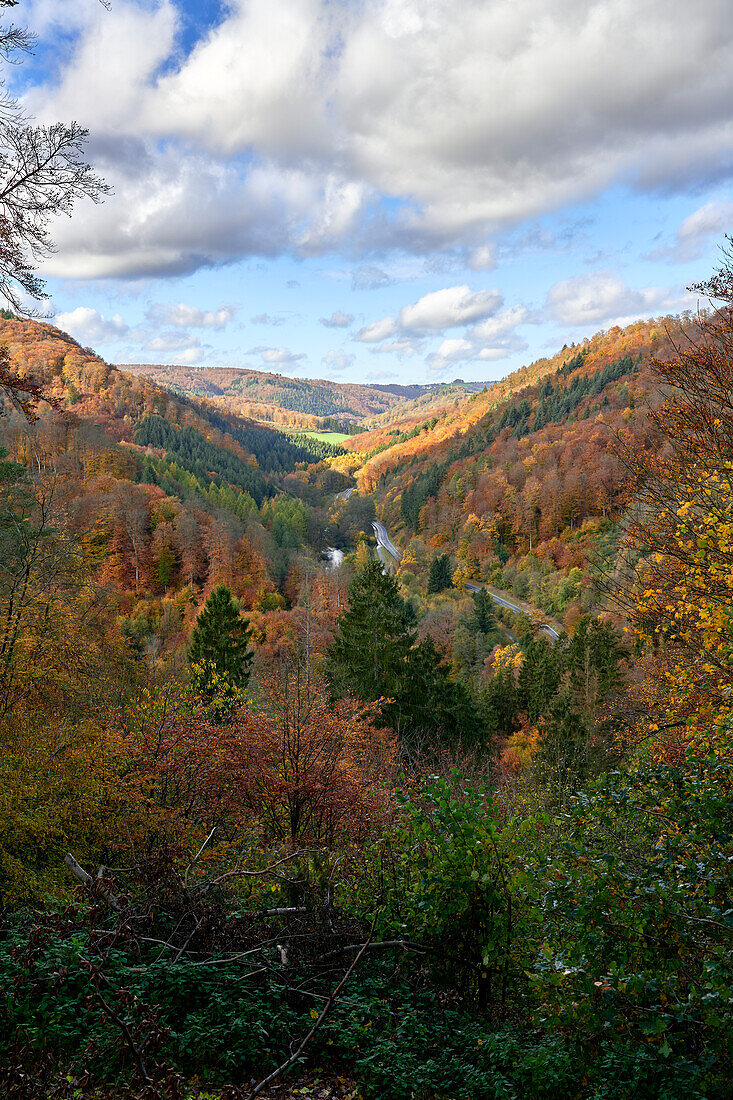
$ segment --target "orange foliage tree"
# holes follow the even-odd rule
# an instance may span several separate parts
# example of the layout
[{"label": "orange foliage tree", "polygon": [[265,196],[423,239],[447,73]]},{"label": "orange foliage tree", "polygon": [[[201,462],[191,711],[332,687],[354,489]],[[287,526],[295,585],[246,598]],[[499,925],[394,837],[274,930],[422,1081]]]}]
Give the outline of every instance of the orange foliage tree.
[{"label": "orange foliage tree", "polygon": [[347,698],[331,704],[325,683],[299,663],[285,663],[266,678],[258,705],[246,711],[242,718],[235,747],[235,770],[241,777],[241,794],[267,839],[296,846],[306,843],[329,845],[365,834],[385,804],[379,782],[386,774],[396,749],[392,733],[376,726],[374,708]]}]

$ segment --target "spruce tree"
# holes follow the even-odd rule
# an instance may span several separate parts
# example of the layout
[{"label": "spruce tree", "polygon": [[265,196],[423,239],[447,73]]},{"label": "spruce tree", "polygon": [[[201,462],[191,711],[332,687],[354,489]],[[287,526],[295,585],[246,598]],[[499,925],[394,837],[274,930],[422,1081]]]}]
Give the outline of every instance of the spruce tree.
[{"label": "spruce tree", "polygon": [[439,738],[447,742],[476,743],[483,734],[483,725],[469,691],[463,683],[452,680],[448,665],[428,635],[418,644],[411,648],[401,668],[394,700],[383,708],[384,717],[405,742],[413,742],[421,735],[427,735],[432,739]]},{"label": "spruce tree", "polygon": [[565,670],[565,649],[559,642],[552,646],[545,636],[538,635],[530,639],[525,651],[524,660],[518,676],[518,692],[520,703],[526,710],[530,722],[534,723],[540,718],[546,715],[553,699],[560,686],[561,679]]},{"label": "spruce tree", "polygon": [[438,593],[452,587],[452,573],[450,567],[450,558],[448,554],[445,554],[434,557],[431,563],[427,591],[428,594]]},{"label": "spruce tree", "polygon": [[496,620],[491,597],[483,588],[473,594],[474,605],[469,622],[474,633],[488,634],[496,629]]},{"label": "spruce tree", "polygon": [[380,562],[369,560],[353,578],[348,594],[349,606],[337,619],[334,639],[327,652],[326,675],[333,695],[338,697],[350,693],[364,700],[375,700],[381,697],[394,695],[403,663],[412,644],[413,631],[395,579],[383,573]]},{"label": "spruce tree", "polygon": [[579,620],[568,649],[568,666],[570,673],[570,684],[577,704],[586,716],[593,717],[597,708],[622,681],[622,664],[628,657],[628,651],[624,646],[620,634],[612,624],[592,619],[586,615]]},{"label": "spruce tree", "polygon": [[327,654],[326,674],[333,696],[342,696],[348,693],[366,701],[385,700],[381,705],[382,718],[405,743],[414,742],[421,736],[440,737],[453,741],[476,741],[482,733],[480,718],[465,686],[451,680],[448,666],[429,637],[415,645],[411,611],[400,596],[396,580],[383,573],[379,562],[371,561],[354,577],[349,592],[349,608],[338,617],[335,635]]},{"label": "spruce tree", "polygon": [[221,709],[226,709],[226,699],[232,700],[247,685],[253,653],[248,644],[248,622],[241,617],[228,588],[220,584],[208,597],[202,610],[198,616],[192,633],[188,659],[192,674],[192,682],[197,692],[209,703],[213,703],[218,699],[222,701]]}]

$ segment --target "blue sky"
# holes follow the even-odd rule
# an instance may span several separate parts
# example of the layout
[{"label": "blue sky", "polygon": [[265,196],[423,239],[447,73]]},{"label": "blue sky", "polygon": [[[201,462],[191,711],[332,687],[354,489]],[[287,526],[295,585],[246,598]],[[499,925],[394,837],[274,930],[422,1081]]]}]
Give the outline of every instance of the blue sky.
[{"label": "blue sky", "polygon": [[39,36],[36,56],[11,72],[11,87],[41,121],[75,118],[90,129],[89,155],[115,190],[101,207],[83,206],[53,227],[59,250],[44,266],[58,324],[111,361],[244,366],[343,381],[428,381],[495,378],[557,347],[638,317],[678,312],[696,304],[683,288],[711,273],[725,231],[733,231],[733,26],[727,0],[693,6],[684,0],[382,0],[230,0],[113,0],[109,13],[94,0],[26,0],[17,12]]}]

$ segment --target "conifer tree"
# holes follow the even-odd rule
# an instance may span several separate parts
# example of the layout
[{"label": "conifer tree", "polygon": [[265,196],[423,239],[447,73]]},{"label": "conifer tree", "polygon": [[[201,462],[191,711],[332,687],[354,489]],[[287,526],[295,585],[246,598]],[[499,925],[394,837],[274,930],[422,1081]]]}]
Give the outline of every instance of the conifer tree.
[{"label": "conifer tree", "polygon": [[383,708],[386,719],[405,742],[414,741],[420,734],[453,742],[476,743],[483,731],[483,725],[465,684],[451,680],[448,665],[438,651],[432,639],[428,636],[409,650],[402,667],[395,699]]},{"label": "conifer tree", "polygon": [[403,663],[412,644],[412,630],[396,580],[383,572],[380,562],[369,560],[355,576],[349,589],[349,607],[338,617],[334,639],[328,650],[326,673],[331,692],[337,697],[350,693],[364,700],[371,700],[394,695]]},{"label": "conifer tree", "polygon": [[218,710],[225,711],[247,684],[253,652],[249,647],[248,622],[241,617],[228,588],[220,584],[208,597],[193,629],[188,659],[194,688],[207,702],[216,704]]},{"label": "conifer tree", "polygon": [[400,596],[397,583],[391,576],[383,574],[380,563],[371,560],[353,579],[349,592],[349,607],[337,620],[335,638],[328,650],[326,672],[331,692],[335,697],[351,694],[366,701],[385,700],[381,706],[382,719],[408,744],[421,736],[446,738],[450,740],[476,741],[481,731],[476,711],[466,687],[451,680],[448,667],[429,637],[414,645],[414,629],[407,606]]},{"label": "conifer tree", "polygon": [[452,573],[450,567],[450,558],[448,554],[435,556],[431,563],[427,591],[428,594],[438,593],[451,587],[452,583]]},{"label": "conifer tree", "polygon": [[612,624],[598,620],[592,620],[586,615],[579,620],[568,649],[567,662],[570,675],[570,683],[577,705],[586,717],[593,718],[598,707],[622,681],[622,664],[628,657],[628,653],[617,630]]},{"label": "conifer tree", "polygon": [[474,605],[469,622],[473,632],[487,634],[496,629],[496,619],[493,607],[493,602],[490,596],[483,588],[474,593]]},{"label": "conifer tree", "polygon": [[535,636],[528,642],[518,680],[518,692],[520,703],[526,710],[529,721],[533,723],[545,716],[558,689],[565,669],[565,650],[559,643],[552,647],[545,636]]}]

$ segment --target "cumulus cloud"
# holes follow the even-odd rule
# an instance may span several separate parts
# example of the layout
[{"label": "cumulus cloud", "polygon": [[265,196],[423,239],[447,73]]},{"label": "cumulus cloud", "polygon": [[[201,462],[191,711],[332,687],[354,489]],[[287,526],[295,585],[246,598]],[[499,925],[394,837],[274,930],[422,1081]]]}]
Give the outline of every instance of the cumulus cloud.
[{"label": "cumulus cloud", "polygon": [[146,340],[143,346],[147,352],[152,352],[156,358],[170,361],[172,359],[183,364],[193,364],[199,362],[203,355],[204,349],[199,339],[189,334],[174,330],[170,330],[154,336]]},{"label": "cumulus cloud", "polygon": [[82,344],[92,344],[108,342],[128,335],[130,328],[118,313],[108,319],[95,309],[88,307],[78,307],[69,312],[63,312],[56,315],[55,322],[58,327],[67,332]]},{"label": "cumulus cloud", "polygon": [[711,237],[720,236],[733,230],[733,201],[715,200],[703,205],[684,220],[677,229],[674,242],[670,245],[659,248],[652,253],[650,258],[667,260],[673,262],[684,262],[697,259],[702,255],[705,247]]},{"label": "cumulus cloud", "polygon": [[330,350],[322,360],[323,364],[332,371],[337,372],[341,372],[347,369],[353,365],[356,357],[352,354],[348,354],[342,351]]},{"label": "cumulus cloud", "polygon": [[471,335],[474,341],[485,342],[492,342],[505,337],[512,332],[519,325],[539,322],[539,315],[531,311],[524,305],[518,304],[496,313],[493,317],[481,321],[471,331]]},{"label": "cumulus cloud", "polygon": [[361,342],[376,343],[390,338],[400,333],[404,335],[424,333],[474,323],[488,318],[497,312],[503,302],[502,294],[497,290],[472,291],[466,284],[442,289],[426,294],[417,301],[402,308],[397,318],[387,317],[365,326],[354,337]]},{"label": "cumulus cloud", "polygon": [[249,354],[259,354],[263,363],[270,365],[287,365],[295,363],[306,358],[306,353],[295,353],[284,347],[273,348],[271,347],[257,347],[250,350]]},{"label": "cumulus cloud", "polygon": [[372,323],[363,328],[356,334],[355,339],[367,343],[376,343],[394,336],[398,330],[396,321],[392,317],[388,317]]},{"label": "cumulus cloud", "polygon": [[473,249],[469,254],[467,258],[466,265],[469,269],[476,271],[482,271],[491,270],[496,267],[496,252],[494,246],[490,244],[484,244]]},{"label": "cumulus cloud", "polygon": [[494,322],[490,321],[470,329],[463,338],[450,338],[443,340],[438,348],[427,357],[428,367],[435,373],[443,372],[458,361],[490,362],[499,361],[527,348],[527,343],[515,330],[519,324],[529,323],[532,319],[525,307],[514,307]]},{"label": "cumulus cloud", "polygon": [[169,332],[154,337],[148,340],[145,345],[146,348],[157,352],[177,351],[192,347],[200,347],[200,342],[196,337],[192,337],[188,335]]},{"label": "cumulus cloud", "polygon": [[539,322],[541,315],[520,304],[502,309],[503,297],[498,290],[473,291],[465,284],[428,293],[413,304],[403,307],[396,318],[387,317],[366,326],[355,335],[354,339],[373,345],[372,352],[405,358],[424,352],[427,340],[440,332],[460,326],[464,328],[463,336],[445,338],[437,349],[429,354],[426,361],[432,371],[441,372],[456,361],[498,360],[527,348],[527,342],[516,332],[519,326]]},{"label": "cumulus cloud", "polygon": [[209,328],[217,330],[221,330],[232,320],[236,313],[236,306],[221,306],[213,311],[204,311],[197,307],[180,303],[176,305],[166,304],[153,304],[148,310],[146,315],[149,321],[157,324],[170,325],[180,328]]},{"label": "cumulus cloud", "polygon": [[495,312],[503,303],[502,295],[496,290],[471,291],[465,284],[428,293],[412,305],[405,306],[400,312],[399,318],[402,328],[411,330],[442,329],[471,323],[486,318]]},{"label": "cumulus cloud", "polygon": [[320,323],[327,328],[342,328],[347,327],[354,321],[354,316],[338,310],[332,313],[331,318],[320,318]]},{"label": "cumulus cloud", "polygon": [[169,149],[154,155],[135,146],[125,164],[99,157],[98,165],[115,190],[114,198],[103,204],[81,203],[76,218],[58,218],[51,229],[58,251],[43,264],[45,274],[78,278],[171,276],[189,274],[201,268],[231,262],[245,255],[277,256],[290,247],[289,228],[291,221],[303,220],[319,202],[320,184],[313,176],[295,169],[281,171],[265,166],[250,169],[243,177],[237,164],[218,165],[201,156]]},{"label": "cumulus cloud", "polygon": [[393,280],[391,276],[381,269],[375,266],[360,266],[352,272],[351,284],[352,290],[374,290],[383,288],[392,284]]},{"label": "cumulus cloud", "polygon": [[[244,255],[313,254],[345,243],[365,257],[377,247],[470,247],[489,234],[622,183],[644,188],[690,188],[733,173],[733,65],[733,31],[729,1],[629,0],[463,0],[387,0],[379,4],[333,4],[325,0],[232,0],[192,46],[185,45],[183,4],[174,0],[116,0],[109,13],[94,4],[81,20],[67,0],[29,0],[26,16],[36,29],[61,30],[69,47],[59,67],[49,64],[44,84],[26,91],[27,108],[42,117],[79,118],[95,135],[92,152],[115,186],[115,195],[91,217],[92,225],[77,217],[67,227],[51,270],[76,277],[179,273]],[[473,270],[489,270],[493,256],[484,244],[468,255]],[[354,272],[356,289],[386,284]],[[221,224],[224,209],[231,234]]]},{"label": "cumulus cloud", "polygon": [[547,297],[546,306],[550,314],[557,320],[569,326],[593,326],[615,324],[626,324],[655,312],[669,312],[690,304],[690,301],[666,288],[651,287],[636,289],[629,286],[613,271],[600,271],[559,281],[550,288]]},{"label": "cumulus cloud", "polygon": [[383,343],[370,349],[374,354],[390,354],[395,356],[400,359],[411,358],[423,352],[425,345],[425,341],[412,337],[404,336],[400,336],[395,339]]}]

